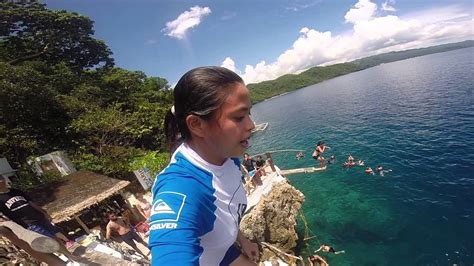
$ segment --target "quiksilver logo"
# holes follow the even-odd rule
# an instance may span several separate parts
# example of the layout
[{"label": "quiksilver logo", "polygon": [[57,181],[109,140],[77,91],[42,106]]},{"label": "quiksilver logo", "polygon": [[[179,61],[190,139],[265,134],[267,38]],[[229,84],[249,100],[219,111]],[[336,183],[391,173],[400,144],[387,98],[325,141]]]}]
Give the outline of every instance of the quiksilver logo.
[{"label": "quiksilver logo", "polygon": [[154,213],[161,214],[176,214],[169,206],[169,205],[165,203],[162,199],[158,199],[153,209],[154,211]]},{"label": "quiksilver logo", "polygon": [[158,193],[154,196],[156,200],[153,204],[151,211],[151,218],[150,224],[161,223],[178,222],[186,200],[186,195],[178,192],[170,191],[165,191]]}]

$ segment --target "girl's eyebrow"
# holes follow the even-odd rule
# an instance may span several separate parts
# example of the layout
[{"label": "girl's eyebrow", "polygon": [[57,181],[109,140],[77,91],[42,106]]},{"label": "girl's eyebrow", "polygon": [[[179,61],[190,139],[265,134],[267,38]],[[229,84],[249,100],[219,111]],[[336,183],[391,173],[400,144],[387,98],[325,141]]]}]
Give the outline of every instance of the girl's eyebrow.
[{"label": "girl's eyebrow", "polygon": [[241,107],[234,112],[245,112],[243,111],[247,112],[250,111],[250,107],[244,106]]}]

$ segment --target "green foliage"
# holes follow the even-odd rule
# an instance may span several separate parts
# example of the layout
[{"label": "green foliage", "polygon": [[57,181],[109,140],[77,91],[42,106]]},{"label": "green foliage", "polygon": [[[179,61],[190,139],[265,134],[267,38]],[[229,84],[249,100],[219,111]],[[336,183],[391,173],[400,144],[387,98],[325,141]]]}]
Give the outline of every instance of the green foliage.
[{"label": "green foliage", "polygon": [[15,1],[1,0],[0,5],[0,16],[3,20],[0,24],[0,58],[11,63],[17,64],[29,60],[39,60],[54,64],[63,62],[75,70],[80,70],[93,67],[98,65],[113,66],[113,59],[110,58],[111,52],[104,42],[93,37],[93,22],[88,18],[75,13],[47,9],[45,5],[35,1]]},{"label": "green foliage", "polygon": [[153,152],[149,152],[141,156],[136,157],[132,162],[129,167],[130,171],[134,171],[143,168],[145,168],[149,170],[152,177],[155,178],[157,173],[158,173],[165,168],[169,161],[169,154],[167,153],[161,153],[154,151]]},{"label": "green foliage", "polygon": [[[166,80],[158,77],[149,77],[140,71],[132,71],[112,67],[111,53],[103,42],[93,38],[92,22],[89,18],[70,12],[48,10],[45,5],[35,1],[27,2],[15,2],[0,0],[0,94],[0,157],[6,157],[14,168],[26,171],[25,163],[28,157],[44,154],[57,150],[66,150],[77,168],[93,171],[119,178],[128,179],[134,178],[130,170],[131,163],[149,153],[150,150],[161,151],[165,149],[164,133],[162,129],[165,114],[172,104],[172,92]],[[54,179],[47,176],[40,179],[25,173],[18,185],[26,188]],[[164,161],[157,153],[158,162]]]},{"label": "green foliage", "polygon": [[133,115],[125,111],[121,111],[118,106],[112,106],[105,109],[94,109],[87,112],[72,121],[71,128],[78,134],[83,136],[79,144],[90,147],[95,150],[98,154],[102,154],[104,149],[113,146],[128,146],[134,142],[140,135],[146,129],[139,125]]},{"label": "green foliage", "polygon": [[25,167],[19,169],[21,170],[17,173],[18,177],[16,178],[11,178],[12,183],[12,187],[15,188],[25,190],[29,190],[37,188],[49,183],[57,181],[63,179],[59,173],[51,172],[44,173],[41,177],[35,176],[37,175]]},{"label": "green foliage", "polygon": [[100,173],[117,178],[130,180],[135,178],[130,169],[130,164],[134,161],[136,157],[141,156],[146,152],[134,147],[113,146],[103,150],[103,154],[97,154],[92,152],[88,152],[88,147],[81,147],[80,151],[72,156],[72,161],[75,166],[80,169],[87,170]]},{"label": "green foliage", "polygon": [[372,67],[383,63],[387,63],[406,59],[424,55],[443,52],[470,47],[474,46],[474,40],[468,40],[462,42],[446,44],[442,45],[434,46],[426,48],[412,49],[404,51],[392,52],[382,54],[368,57],[353,61],[356,64],[365,69],[366,68]]},{"label": "green foliage", "polygon": [[36,69],[35,65],[32,66],[27,64],[19,66],[12,66],[8,64],[0,62],[0,121],[2,126],[0,129],[0,135],[3,153],[11,154],[17,159],[25,158],[30,154],[40,154],[51,148],[63,146],[65,139],[65,128],[69,121],[68,117],[60,103],[57,101],[55,88],[51,86],[49,78],[45,75]]},{"label": "green foliage", "polygon": [[283,93],[289,92],[308,86],[318,83],[322,81],[363,69],[359,66],[352,63],[345,63],[343,64],[339,64],[323,67],[315,67],[311,68],[306,71],[296,75],[292,74],[285,75],[273,80],[261,82],[257,84],[248,84],[251,94],[252,102],[258,102]]}]

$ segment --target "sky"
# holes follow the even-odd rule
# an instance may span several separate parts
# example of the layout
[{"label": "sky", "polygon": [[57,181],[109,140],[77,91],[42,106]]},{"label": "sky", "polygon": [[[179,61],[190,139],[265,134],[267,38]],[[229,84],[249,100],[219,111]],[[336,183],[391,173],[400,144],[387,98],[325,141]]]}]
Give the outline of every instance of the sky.
[{"label": "sky", "polygon": [[95,37],[105,41],[112,51],[117,66],[125,69],[143,71],[148,75],[167,79],[170,85],[174,85],[183,74],[194,67],[212,65],[227,67],[242,76],[246,83],[253,83],[276,78],[285,74],[298,73],[313,66],[334,64],[381,53],[474,39],[474,0],[309,0],[305,1],[259,0],[219,0],[209,1],[155,0],[46,0],[47,7],[53,9],[73,11],[89,17],[94,21]]}]

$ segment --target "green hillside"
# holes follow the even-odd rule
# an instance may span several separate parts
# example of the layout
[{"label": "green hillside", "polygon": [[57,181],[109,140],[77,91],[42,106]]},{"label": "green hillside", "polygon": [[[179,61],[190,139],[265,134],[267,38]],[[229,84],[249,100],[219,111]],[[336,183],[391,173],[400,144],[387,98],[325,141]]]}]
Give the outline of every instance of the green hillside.
[{"label": "green hillside", "polygon": [[290,92],[305,87],[339,76],[376,66],[382,64],[430,54],[443,52],[470,47],[474,46],[474,40],[468,40],[461,42],[441,45],[429,47],[396,52],[391,52],[359,59],[351,62],[344,63],[321,67],[317,66],[309,69],[299,74],[287,74],[276,79],[248,85],[251,92],[252,102],[256,103],[283,93]]}]

